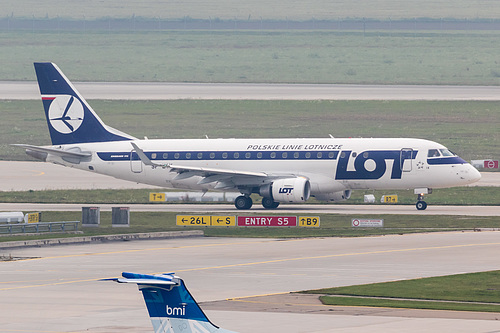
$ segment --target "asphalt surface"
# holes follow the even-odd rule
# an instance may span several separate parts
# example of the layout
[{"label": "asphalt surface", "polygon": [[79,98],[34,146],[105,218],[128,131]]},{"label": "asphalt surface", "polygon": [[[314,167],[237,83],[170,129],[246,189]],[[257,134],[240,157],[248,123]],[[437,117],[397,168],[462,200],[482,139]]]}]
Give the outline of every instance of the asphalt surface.
[{"label": "asphalt surface", "polygon": [[453,232],[353,238],[329,238],[284,240],[264,239],[203,238],[116,242],[88,245],[73,245],[19,249],[13,249],[1,254],[28,259],[0,263],[0,297],[2,301],[0,316],[0,333],[23,332],[39,333],[72,332],[152,332],[143,300],[135,285],[99,282],[98,279],[119,276],[123,270],[142,273],[175,272],[184,279],[193,296],[201,303],[211,320],[222,327],[242,333],[322,333],[345,332],[500,332],[500,314],[475,314],[434,311],[423,311],[329,307],[324,307],[309,298],[296,300],[285,295],[291,291],[359,284],[499,269],[500,232]]},{"label": "asphalt surface", "polygon": [[[414,205],[371,205],[327,204],[303,204],[299,205],[287,204],[283,204],[277,209],[272,211],[273,214],[281,213],[294,215],[305,214],[346,214],[351,215],[355,214],[366,215],[373,214],[374,218],[383,214],[416,215],[441,215],[464,216],[500,216],[500,206],[447,206],[429,205],[425,211],[417,211]],[[101,211],[111,211],[112,207],[121,206],[129,207],[131,212],[182,212],[192,214],[219,214],[244,216],[249,213],[269,213],[269,211],[256,204],[255,207],[249,210],[237,210],[233,204],[126,204],[122,205],[112,204],[49,204],[27,203],[0,203],[0,211],[20,211],[24,212],[37,211],[81,211],[83,206],[99,206]]]},{"label": "asphalt surface", "polygon": [[[189,83],[119,82],[75,82],[75,86],[86,99],[151,100],[202,99],[255,100],[445,100],[456,101],[469,100],[492,101],[500,100],[500,86],[463,86],[401,85],[348,85],[326,84],[251,84],[229,83]],[[19,81],[0,81],[0,99],[20,100],[33,99],[40,99],[37,83],[33,81],[25,82]]]}]

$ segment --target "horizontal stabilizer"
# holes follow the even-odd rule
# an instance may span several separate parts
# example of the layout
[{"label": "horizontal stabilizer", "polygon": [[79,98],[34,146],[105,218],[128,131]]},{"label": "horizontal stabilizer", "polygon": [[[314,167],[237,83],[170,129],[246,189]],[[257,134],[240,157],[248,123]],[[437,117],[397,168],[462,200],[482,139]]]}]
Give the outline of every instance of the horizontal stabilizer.
[{"label": "horizontal stabilizer", "polygon": [[15,146],[38,152],[48,153],[62,157],[72,157],[83,158],[90,157],[93,155],[89,152],[82,152],[66,150],[55,148],[37,146],[25,144],[12,144],[10,145]]},{"label": "horizontal stabilizer", "polygon": [[157,275],[138,274],[134,273],[123,272],[122,275],[124,277],[120,278],[103,279],[100,281],[114,281],[120,283],[134,283],[139,284],[160,285],[176,285],[176,282],[172,281],[175,277],[172,273]]}]

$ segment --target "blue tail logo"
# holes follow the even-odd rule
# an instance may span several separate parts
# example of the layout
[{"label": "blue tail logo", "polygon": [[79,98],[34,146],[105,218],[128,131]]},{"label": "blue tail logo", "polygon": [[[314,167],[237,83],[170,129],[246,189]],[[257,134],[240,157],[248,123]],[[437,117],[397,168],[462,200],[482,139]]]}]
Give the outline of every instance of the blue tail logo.
[{"label": "blue tail logo", "polygon": [[211,323],[185,286],[184,281],[172,273],[167,274],[153,275],[130,273],[122,273],[123,278],[105,279],[122,283],[136,283],[143,295],[155,333],[236,333],[218,327]]},{"label": "blue tail logo", "polygon": [[74,144],[82,143],[130,140],[134,140],[135,138],[106,125],[102,121],[90,106],[57,66],[52,63],[34,63],[35,70],[41,95],[51,139],[53,145]]},{"label": "blue tail logo", "polygon": [[50,97],[43,99],[51,101],[48,113],[48,119],[52,127],[58,132],[64,134],[74,133],[81,125],[84,119],[84,111],[83,106],[80,101],[73,96],[67,95],[62,95],[55,97]]}]

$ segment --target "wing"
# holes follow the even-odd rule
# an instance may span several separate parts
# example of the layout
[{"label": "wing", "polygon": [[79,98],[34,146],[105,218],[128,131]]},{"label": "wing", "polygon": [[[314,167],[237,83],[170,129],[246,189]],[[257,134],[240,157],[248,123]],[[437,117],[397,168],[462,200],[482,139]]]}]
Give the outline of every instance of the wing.
[{"label": "wing", "polygon": [[257,172],[238,170],[234,170],[218,168],[210,168],[191,166],[187,166],[172,164],[161,164],[155,163],[149,159],[142,149],[139,148],[135,143],[131,142],[131,144],[143,163],[154,168],[158,167],[170,169],[171,172],[176,172],[177,176],[173,180],[181,180],[196,176],[203,177],[197,184],[205,184],[213,182],[218,182],[214,189],[219,189],[232,188],[240,186],[260,186],[271,182],[276,179],[295,177],[295,175],[286,174],[270,174],[263,172]]}]

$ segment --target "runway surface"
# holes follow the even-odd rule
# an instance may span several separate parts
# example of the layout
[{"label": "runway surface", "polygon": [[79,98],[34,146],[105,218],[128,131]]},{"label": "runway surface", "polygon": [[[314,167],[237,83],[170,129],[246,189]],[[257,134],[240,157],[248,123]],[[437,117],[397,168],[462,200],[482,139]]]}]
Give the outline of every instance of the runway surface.
[{"label": "runway surface", "polygon": [[[211,99],[248,100],[448,100],[453,101],[464,100],[493,101],[500,100],[500,86],[448,86],[416,85],[350,85],[328,84],[252,84],[230,83],[202,83],[106,82],[76,82],[75,86],[86,99],[139,100]],[[33,99],[40,99],[37,83],[33,81],[26,82],[20,81],[0,81],[0,99],[20,100]]]},{"label": "runway surface", "polygon": [[[368,205],[330,204],[283,204],[277,209],[272,211],[273,214],[348,214],[372,215],[376,216],[384,214],[417,215],[440,215],[463,216],[500,216],[500,206],[449,206],[429,205],[425,211],[417,211],[414,205]],[[237,210],[233,204],[130,204],[126,205],[108,204],[49,204],[27,203],[0,203],[0,211],[20,211],[24,212],[35,211],[81,211],[83,206],[99,206],[101,211],[111,211],[112,207],[121,206],[129,207],[131,212],[182,212],[192,214],[216,214],[220,213],[243,216],[250,213],[269,213],[271,212],[256,204],[251,210]]]},{"label": "runway surface", "polygon": [[[152,332],[142,298],[135,285],[121,285],[110,282],[97,282],[99,278],[116,277],[123,271],[150,273],[174,271],[185,280],[195,298],[206,303],[207,314],[217,324],[225,328],[243,333],[408,332],[495,332],[500,330],[500,314],[483,316],[435,311],[417,315],[401,310],[376,309],[358,313],[341,308],[325,308],[324,314],[295,312],[282,305],[263,304],[263,309],[273,307],[276,312],[236,306],[229,310],[220,310],[220,300],[311,289],[499,269],[500,234],[496,232],[454,232],[358,238],[333,238],[284,240],[262,239],[200,238],[147,241],[135,241],[87,245],[74,245],[10,250],[7,254],[16,257],[33,257],[31,260],[0,262],[0,296],[2,300],[0,315],[0,333],[22,332],[41,333],[53,332]],[[302,308],[312,307],[309,303]]]},{"label": "runway surface", "polygon": [[[52,190],[65,189],[119,189],[148,188],[152,191],[158,190],[157,187],[134,183],[76,169],[68,168],[49,163],[33,162],[22,162],[0,161],[0,191]],[[276,211],[285,214],[301,214],[320,213],[343,214],[408,214],[435,215],[464,215],[487,216],[500,216],[500,206],[437,206],[429,205],[428,210],[417,212],[413,205],[397,205],[393,206],[367,205],[325,204],[320,205],[302,204],[300,205],[283,205]],[[233,204],[155,204],[153,205],[128,205],[132,211],[161,211],[203,213],[237,213]],[[18,204],[0,203],[0,211],[81,211],[82,204]],[[483,178],[474,185],[481,186],[500,186],[500,173],[483,173]],[[262,212],[266,211],[259,205],[255,205],[251,212]],[[102,211],[110,210],[113,205],[100,205]]]}]

